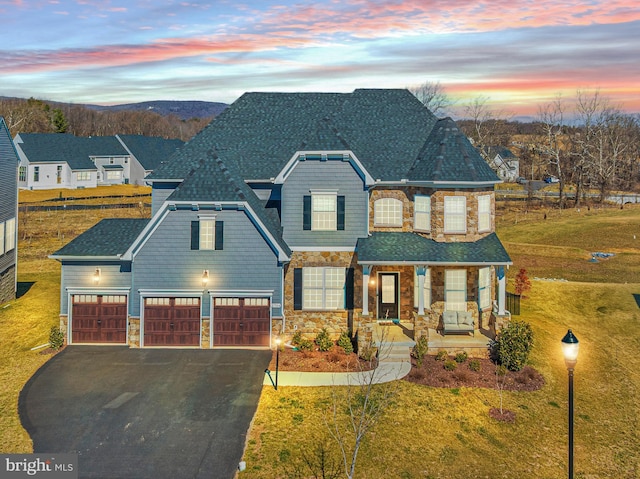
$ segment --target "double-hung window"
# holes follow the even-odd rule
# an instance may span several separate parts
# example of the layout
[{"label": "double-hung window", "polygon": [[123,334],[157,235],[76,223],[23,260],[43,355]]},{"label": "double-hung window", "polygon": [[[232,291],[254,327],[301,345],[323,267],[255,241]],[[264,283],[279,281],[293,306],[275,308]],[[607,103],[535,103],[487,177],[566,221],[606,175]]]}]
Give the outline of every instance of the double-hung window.
[{"label": "double-hung window", "polygon": [[223,250],[223,222],[218,220],[214,217],[210,216],[204,216],[196,220],[191,222],[191,250]]},{"label": "double-hung window", "polygon": [[462,196],[448,196],[444,198],[444,233],[466,233],[466,197]]},{"label": "double-hung window", "polygon": [[302,269],[302,308],[313,310],[330,310],[341,309],[345,307],[345,268],[333,267],[306,267]]},{"label": "double-hung window", "polygon": [[33,171],[33,181],[35,182],[39,182],[40,171],[40,167],[38,166],[34,166]]},{"label": "double-hung window", "polygon": [[490,231],[491,227],[491,195],[483,195],[478,197],[478,232],[485,232]]},{"label": "double-hung window", "polygon": [[345,196],[338,195],[336,191],[312,191],[310,195],[305,195],[303,199],[303,229],[315,231],[336,231],[345,230]]},{"label": "double-hung window", "polygon": [[4,234],[5,238],[4,243],[4,251],[7,252],[12,250],[15,248],[16,236],[16,218],[12,218],[7,220],[5,224],[5,229]]},{"label": "double-hung window", "polygon": [[4,222],[0,222],[0,255],[2,255],[7,251],[5,248],[5,224]]},{"label": "double-hung window", "polygon": [[445,311],[466,311],[467,285],[467,272],[463,269],[447,269],[445,272]]},{"label": "double-hung window", "polygon": [[478,293],[479,297],[478,300],[480,309],[485,309],[491,307],[491,272],[490,267],[484,267],[479,269],[478,286]]},{"label": "double-hung window", "polygon": [[[422,293],[424,298],[424,302],[423,304],[425,309],[431,309],[431,273],[429,268],[426,268],[424,279],[424,285]],[[414,307],[417,308],[419,307],[419,296],[420,292],[419,283],[419,276],[417,272],[417,268],[414,268]]]},{"label": "double-hung window", "polygon": [[430,196],[416,195],[414,198],[414,230],[423,231],[427,232],[431,230],[431,200]]},{"label": "double-hung window", "polygon": [[403,223],[402,213],[403,205],[402,201],[395,198],[382,198],[375,201],[374,206],[374,226],[398,227],[402,227]]}]

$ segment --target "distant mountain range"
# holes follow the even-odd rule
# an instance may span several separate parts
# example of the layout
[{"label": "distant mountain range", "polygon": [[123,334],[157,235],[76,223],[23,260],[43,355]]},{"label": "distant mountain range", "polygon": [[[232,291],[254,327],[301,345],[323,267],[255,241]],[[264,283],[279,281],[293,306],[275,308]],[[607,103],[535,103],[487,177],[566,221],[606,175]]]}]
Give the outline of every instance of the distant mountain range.
[{"label": "distant mountain range", "polygon": [[150,111],[165,116],[173,114],[184,120],[195,118],[209,118],[217,116],[228,107],[228,104],[217,102],[195,101],[147,101],[143,102],[117,105],[107,106],[87,104],[82,106],[99,111]]},{"label": "distant mountain range", "polygon": [[[152,111],[164,116],[173,114],[184,120],[188,120],[194,118],[212,118],[218,115],[228,107],[227,103],[200,101],[167,101],[161,100],[108,106],[89,104],[74,104],[44,100],[43,101],[54,107],[67,106],[79,106],[98,111]],[[0,96],[0,100],[27,100],[22,98]]]}]

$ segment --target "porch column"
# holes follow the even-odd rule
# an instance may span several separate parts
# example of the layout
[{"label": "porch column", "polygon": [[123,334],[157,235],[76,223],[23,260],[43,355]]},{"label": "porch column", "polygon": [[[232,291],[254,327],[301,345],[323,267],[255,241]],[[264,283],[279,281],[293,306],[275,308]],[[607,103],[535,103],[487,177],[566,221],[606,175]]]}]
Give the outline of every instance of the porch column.
[{"label": "porch column", "polygon": [[498,315],[505,315],[506,291],[506,281],[505,266],[496,266],[496,274],[498,281]]},{"label": "porch column", "polygon": [[418,315],[424,315],[424,286],[425,282],[426,266],[419,266],[416,270],[418,278]]},{"label": "porch column", "polygon": [[368,291],[370,276],[371,265],[363,265],[363,276],[362,283],[363,299],[362,316],[369,316],[368,305]]}]

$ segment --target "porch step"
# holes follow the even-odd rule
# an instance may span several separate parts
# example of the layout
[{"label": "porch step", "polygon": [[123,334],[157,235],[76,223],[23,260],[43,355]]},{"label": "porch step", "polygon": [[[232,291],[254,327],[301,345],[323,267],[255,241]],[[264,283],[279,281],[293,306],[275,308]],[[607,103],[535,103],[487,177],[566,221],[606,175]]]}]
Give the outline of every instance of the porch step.
[{"label": "porch step", "polygon": [[399,345],[395,343],[383,343],[379,348],[379,358],[380,362],[410,362],[410,346],[404,345]]}]

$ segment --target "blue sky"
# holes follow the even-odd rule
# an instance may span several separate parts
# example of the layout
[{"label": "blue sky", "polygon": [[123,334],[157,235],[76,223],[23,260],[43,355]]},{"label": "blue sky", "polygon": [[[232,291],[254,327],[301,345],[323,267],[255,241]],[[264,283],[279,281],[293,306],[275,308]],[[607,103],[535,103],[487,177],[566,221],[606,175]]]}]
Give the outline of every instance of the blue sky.
[{"label": "blue sky", "polygon": [[560,94],[570,100],[578,90],[596,90],[626,111],[640,112],[640,3],[624,0],[574,2],[498,0],[489,1],[443,0],[365,0],[312,2],[304,1],[255,1],[179,2],[171,0],[36,0],[0,0],[0,96],[30,97],[76,103],[116,104],[149,100],[197,100],[231,102],[247,91],[324,91],[347,92],[357,88],[401,88],[429,81],[440,83],[459,106],[481,96],[494,108],[513,115],[535,115],[538,107]]}]

